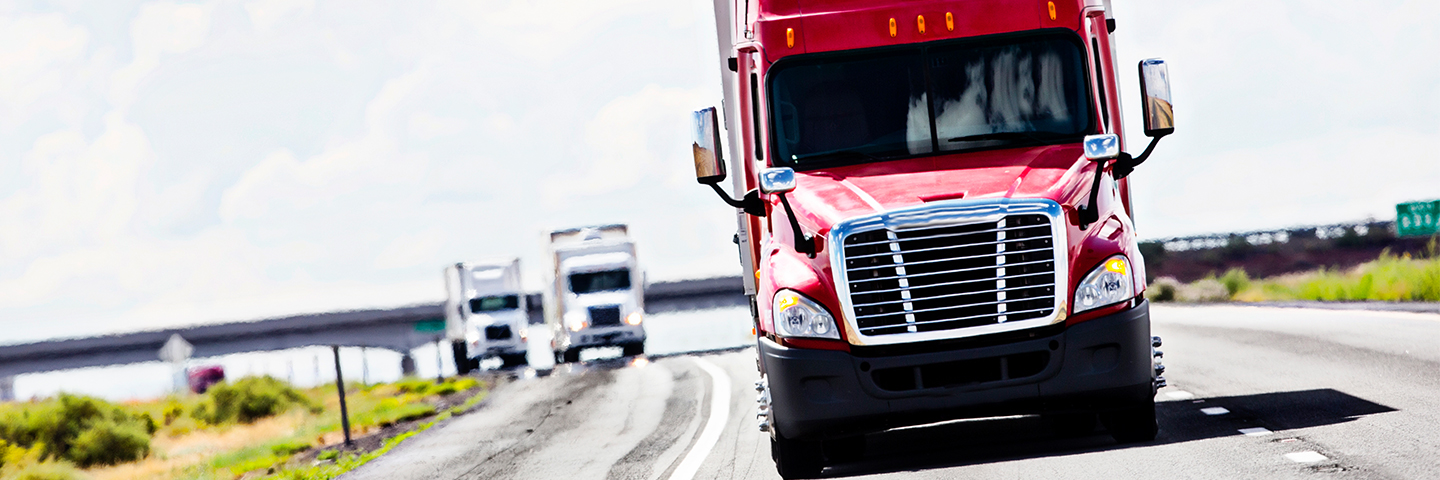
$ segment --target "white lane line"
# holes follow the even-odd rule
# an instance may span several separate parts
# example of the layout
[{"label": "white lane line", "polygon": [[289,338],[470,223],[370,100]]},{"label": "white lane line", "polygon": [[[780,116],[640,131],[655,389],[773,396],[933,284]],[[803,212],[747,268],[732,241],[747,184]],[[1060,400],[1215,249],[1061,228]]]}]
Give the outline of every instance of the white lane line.
[{"label": "white lane line", "polygon": [[1181,400],[1192,399],[1196,396],[1189,392],[1181,390],[1174,390],[1166,393],[1167,397],[1172,399]]},{"label": "white lane line", "polygon": [[1199,409],[1201,412],[1207,415],[1213,416],[1222,415],[1230,413],[1229,410],[1223,407],[1211,407]]},{"label": "white lane line", "polygon": [[1255,427],[1253,428],[1249,428],[1239,429],[1238,431],[1243,434],[1247,436],[1263,436],[1275,433],[1263,427]]},{"label": "white lane line", "polygon": [[700,358],[693,358],[697,365],[712,378],[713,397],[709,419],[692,449],[686,455],[668,479],[672,480],[691,480],[718,440],[728,420],[731,390],[730,380],[723,370],[707,361]]},{"label": "white lane line", "polygon": [[1290,453],[1283,455],[1290,460],[1299,463],[1312,463],[1326,460],[1329,458],[1315,451],[1303,451]]}]

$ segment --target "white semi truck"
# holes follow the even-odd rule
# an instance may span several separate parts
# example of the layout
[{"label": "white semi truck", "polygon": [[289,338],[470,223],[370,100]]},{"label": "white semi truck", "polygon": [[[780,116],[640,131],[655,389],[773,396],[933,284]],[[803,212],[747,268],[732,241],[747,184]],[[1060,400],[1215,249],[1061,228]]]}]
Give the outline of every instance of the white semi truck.
[{"label": "white semi truck", "polygon": [[446,307],[446,332],[453,345],[458,370],[463,374],[478,367],[481,360],[490,357],[498,357],[502,362],[502,368],[527,364],[528,318],[526,300],[520,277],[519,260],[514,257],[490,261],[456,263],[446,268],[444,272],[448,296]]},{"label": "white semi truck", "polygon": [[646,334],[643,324],[643,277],[637,265],[634,244],[625,225],[604,225],[552,231],[549,236],[549,248],[553,262],[553,282],[545,293],[545,317],[552,334],[552,348],[557,363],[576,362],[582,349],[593,347],[620,346],[625,356],[643,354]]}]

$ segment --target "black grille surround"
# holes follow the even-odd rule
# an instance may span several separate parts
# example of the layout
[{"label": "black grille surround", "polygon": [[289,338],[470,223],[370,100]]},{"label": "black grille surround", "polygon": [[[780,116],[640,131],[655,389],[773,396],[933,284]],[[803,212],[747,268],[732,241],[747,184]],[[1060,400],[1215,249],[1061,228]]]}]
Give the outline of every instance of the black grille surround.
[{"label": "black grille surround", "polygon": [[620,306],[616,305],[610,305],[608,306],[593,306],[588,308],[590,318],[591,326],[609,326],[620,325],[621,321],[620,314]]},{"label": "black grille surround", "polygon": [[510,327],[507,325],[491,325],[484,328],[485,335],[487,340],[504,340],[512,338],[512,333]]},{"label": "black grille surround", "polygon": [[1065,244],[1058,205],[1046,200],[1019,205],[960,205],[961,214],[941,208],[885,214],[837,227],[836,243],[841,247],[831,252],[840,287],[852,343],[860,346],[959,338],[1044,326],[1064,318]]}]

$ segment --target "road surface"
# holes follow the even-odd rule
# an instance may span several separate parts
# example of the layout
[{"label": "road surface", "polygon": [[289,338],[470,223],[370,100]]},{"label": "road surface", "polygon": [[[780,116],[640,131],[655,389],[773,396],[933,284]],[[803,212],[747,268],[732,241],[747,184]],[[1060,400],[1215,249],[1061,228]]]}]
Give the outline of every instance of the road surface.
[{"label": "road surface", "polygon": [[[1120,446],[1101,431],[1074,439],[1050,435],[1034,417],[975,420],[869,435],[864,456],[826,469],[825,477],[904,478],[1095,478],[1209,479],[1214,478],[1438,478],[1440,469],[1440,315],[1221,306],[1209,307],[1153,307],[1153,333],[1163,336],[1170,385],[1157,396],[1160,433],[1155,442]],[[752,348],[722,353],[602,360],[555,369],[552,374],[502,383],[484,407],[417,436],[344,478],[351,479],[672,479],[776,479],[767,438],[756,429],[753,382],[757,377]]]}]

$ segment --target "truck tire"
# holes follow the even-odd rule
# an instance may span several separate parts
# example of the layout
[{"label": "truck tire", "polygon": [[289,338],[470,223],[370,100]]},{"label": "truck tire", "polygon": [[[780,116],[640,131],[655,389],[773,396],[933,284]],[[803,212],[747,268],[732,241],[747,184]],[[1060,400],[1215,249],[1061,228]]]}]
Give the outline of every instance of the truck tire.
[{"label": "truck tire", "polygon": [[527,365],[528,363],[525,353],[519,353],[517,354],[504,354],[500,355],[502,363],[501,368],[509,368]]},{"label": "truck tire", "polygon": [[1112,437],[1119,443],[1130,443],[1147,442],[1153,440],[1158,432],[1158,426],[1156,421],[1154,400],[1152,398],[1137,406],[1117,411],[1105,413],[1100,416],[1101,421],[1109,431]]},{"label": "truck tire", "polygon": [[842,462],[851,462],[860,460],[864,456],[866,445],[864,434],[855,436],[846,437],[822,441],[824,455],[828,464],[834,464]]},{"label": "truck tire", "polygon": [[630,343],[622,344],[622,356],[636,356],[644,354],[644,342],[636,342]]},{"label": "truck tire", "polygon": [[564,363],[576,363],[580,361],[579,358],[580,349],[576,348],[571,348],[563,351],[563,359]]},{"label": "truck tire", "polygon": [[824,466],[823,458],[824,452],[821,442],[790,440],[777,433],[771,440],[771,453],[778,473],[786,480],[815,478],[819,476]]},{"label": "truck tire", "polygon": [[474,369],[468,355],[467,349],[463,340],[454,340],[452,343],[452,353],[458,375],[463,375],[467,374]]},{"label": "truck tire", "polygon": [[551,351],[554,357],[554,361],[556,365],[564,363],[564,357],[561,351]]}]

